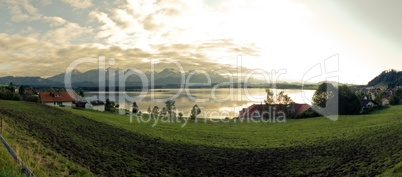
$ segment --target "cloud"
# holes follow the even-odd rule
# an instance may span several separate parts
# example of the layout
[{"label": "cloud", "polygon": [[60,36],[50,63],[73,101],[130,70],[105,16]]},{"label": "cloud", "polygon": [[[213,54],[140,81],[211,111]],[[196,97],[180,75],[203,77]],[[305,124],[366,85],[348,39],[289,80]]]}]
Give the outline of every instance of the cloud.
[{"label": "cloud", "polygon": [[[187,70],[204,69],[208,71],[222,69],[235,70],[231,62],[236,59],[236,55],[247,55],[258,56],[260,51],[255,44],[248,42],[239,42],[230,38],[223,38],[214,33],[215,28],[220,26],[219,20],[224,19],[220,16],[215,17],[213,12],[202,4],[202,1],[186,1],[127,1],[105,9],[98,8],[90,12],[89,17],[99,23],[93,28],[70,22],[62,17],[41,15],[38,11],[30,10],[40,16],[41,22],[48,23],[51,28],[42,34],[28,34],[29,30],[34,33],[36,29],[26,28],[27,36],[1,34],[5,37],[0,40],[0,48],[7,51],[1,55],[8,59],[4,61],[13,62],[10,68],[17,75],[28,75],[51,76],[59,73],[77,58],[86,57],[98,57],[102,55],[118,60],[115,66],[125,69],[135,68],[142,70],[149,70],[151,64],[145,61],[150,59],[159,60],[158,67],[175,67],[165,59],[177,60]],[[94,35],[94,41],[99,41],[99,43],[78,42],[71,43],[77,39],[90,38]],[[82,71],[96,68],[96,65],[80,65]],[[10,70],[1,70],[0,75],[4,74]],[[78,5],[75,1],[69,1],[69,3]],[[225,63],[224,58],[229,60]]]},{"label": "cloud", "polygon": [[[165,46],[164,51],[155,50],[155,52],[145,51],[139,48],[134,48],[124,49],[120,47],[112,47],[99,44],[62,45],[58,45],[53,42],[17,35],[11,35],[0,32],[0,50],[3,51],[0,55],[1,60],[0,65],[4,66],[0,72],[0,76],[5,76],[11,73],[16,76],[52,76],[64,72],[70,64],[75,60],[84,57],[92,57],[97,58],[104,55],[107,58],[116,58],[116,65],[106,67],[117,67],[123,69],[138,69],[145,72],[150,70],[150,59],[158,61],[154,68],[159,71],[165,68],[178,68],[169,60],[174,60],[180,63],[186,72],[190,70],[202,69],[206,71],[213,71],[223,69],[233,72],[238,70],[231,65],[216,63],[209,59],[208,56],[202,53],[192,52],[174,51],[182,45]],[[97,68],[98,64],[84,64],[76,68],[81,71],[85,71]],[[196,46],[186,46],[189,48],[196,48]],[[243,68],[243,71],[248,71],[248,68]]]},{"label": "cloud", "polygon": [[199,31],[193,31],[198,27],[199,19],[206,15],[208,9],[202,9],[202,1],[151,1],[142,0],[138,1],[127,1],[127,3],[121,3],[115,8],[111,8],[103,11],[99,10],[91,11],[90,16],[102,25],[98,28],[97,38],[107,40],[105,41],[112,45],[123,45],[124,48],[131,47],[149,48],[150,45],[165,43],[184,43],[193,42],[203,37],[199,33]]},{"label": "cloud", "polygon": [[26,0],[17,1],[11,0],[6,0],[5,2],[8,6],[9,12],[11,16],[10,20],[14,22],[18,22],[31,21],[39,20],[43,17],[42,16],[38,11],[40,11],[28,2],[30,1]]},{"label": "cloud", "polygon": [[72,7],[78,9],[85,9],[91,7],[93,5],[91,0],[62,0],[64,3],[68,4]]},{"label": "cloud", "polygon": [[[50,28],[47,30],[43,30],[43,28],[37,29],[33,26],[29,26],[24,30],[20,30],[22,34],[24,34],[30,37],[40,38],[41,40],[51,41],[56,44],[66,44],[80,37],[85,34],[89,34],[93,31],[91,27],[81,27],[78,23],[74,23],[70,22],[63,18],[56,16],[47,16],[40,13],[40,10],[32,5],[29,0],[14,1],[10,0],[6,0],[7,6],[10,16],[10,20],[14,22],[29,22],[36,21],[35,26],[37,27],[41,25],[37,23],[48,23]],[[81,5],[85,7],[87,3],[86,1],[83,1]],[[44,1],[40,3],[45,3],[46,6],[50,2]],[[69,3],[78,4],[73,1],[69,1]]]},{"label": "cloud", "polygon": [[56,29],[46,32],[42,37],[42,39],[47,41],[51,41],[56,44],[63,44],[68,43],[72,40],[77,38],[85,34],[90,34],[93,30],[89,27],[81,27],[79,24],[70,22],[66,24],[64,20],[65,25]]},{"label": "cloud", "polygon": [[64,19],[60,17],[50,17],[44,16],[43,19],[43,21],[50,23],[50,27],[57,27],[62,25],[66,23],[67,21]]},{"label": "cloud", "polygon": [[52,4],[52,0],[40,0],[40,3],[45,6]]}]

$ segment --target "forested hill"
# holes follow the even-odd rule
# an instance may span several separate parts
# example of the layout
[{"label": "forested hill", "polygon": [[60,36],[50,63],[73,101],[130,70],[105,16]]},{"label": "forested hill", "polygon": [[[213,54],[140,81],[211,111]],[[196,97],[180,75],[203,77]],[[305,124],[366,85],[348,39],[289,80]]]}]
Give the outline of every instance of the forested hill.
[{"label": "forested hill", "polygon": [[370,86],[377,86],[381,85],[383,86],[387,86],[391,88],[397,86],[402,85],[402,71],[398,71],[391,69],[393,70],[388,70],[384,71],[369,82],[368,83],[367,85]]}]

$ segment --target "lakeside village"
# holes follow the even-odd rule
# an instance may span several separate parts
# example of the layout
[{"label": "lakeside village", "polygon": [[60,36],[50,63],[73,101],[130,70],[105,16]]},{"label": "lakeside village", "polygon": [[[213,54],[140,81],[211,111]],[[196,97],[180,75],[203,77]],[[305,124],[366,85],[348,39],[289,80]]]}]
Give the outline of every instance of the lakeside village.
[{"label": "lakeside village", "polygon": [[[98,111],[102,112],[117,113],[128,115],[131,113],[137,114],[141,112],[135,102],[133,104],[133,110],[122,109],[112,101],[106,100],[105,102],[101,100],[84,100],[85,93],[82,89],[75,91],[66,91],[63,89],[55,91],[53,88],[45,89],[41,89],[41,91],[37,91],[28,86],[14,86],[12,82],[8,85],[0,85],[0,99],[11,100],[18,100],[36,102],[43,104],[54,106],[59,106],[78,109],[85,109]],[[386,86],[382,86],[380,87],[363,87],[347,89],[349,91],[360,101],[360,106],[358,114],[368,113],[377,109],[385,107],[391,104],[398,104],[402,99],[402,86],[397,86],[391,89]],[[272,101],[269,105],[274,110],[282,110],[288,118],[303,118],[321,116],[315,112],[309,104],[301,103],[295,103],[286,95],[281,91],[281,98],[276,98],[280,102]],[[268,111],[268,104],[266,99],[265,103],[253,104],[246,108],[242,108],[239,112],[238,117],[233,117],[233,119],[260,119],[265,117],[264,113]],[[165,106],[161,111],[156,105],[153,109],[148,108],[148,114],[164,116],[168,113],[172,114],[172,109],[168,110]],[[191,118],[195,118],[200,112],[200,110],[196,104],[191,112]],[[183,113],[178,113],[179,118],[183,116]],[[169,102],[174,108],[174,102]],[[269,90],[267,90],[268,95],[267,99],[269,99]],[[278,116],[277,112],[274,116]]]}]

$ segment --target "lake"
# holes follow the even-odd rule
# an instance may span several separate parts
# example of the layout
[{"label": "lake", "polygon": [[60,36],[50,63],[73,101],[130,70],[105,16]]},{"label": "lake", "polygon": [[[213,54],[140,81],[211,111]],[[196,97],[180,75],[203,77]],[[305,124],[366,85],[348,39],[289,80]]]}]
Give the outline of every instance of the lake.
[{"label": "lake", "polygon": [[[255,103],[258,104],[263,103],[266,98],[266,94],[265,89],[261,88],[225,88],[213,89],[209,88],[207,89],[183,89],[180,93],[180,89],[165,89],[145,90],[143,93],[135,91],[117,92],[86,92],[86,99],[91,100],[99,99],[104,100],[108,98],[112,101],[120,104],[120,108],[130,109],[130,108],[135,100],[141,112],[146,113],[148,108],[151,107],[158,106],[160,111],[165,106],[165,102],[167,99],[171,99],[175,101],[175,105],[178,111],[183,113],[185,117],[189,116],[192,107],[196,104],[200,107],[202,112],[198,117],[215,118],[236,117],[241,109],[249,106]],[[283,91],[297,103],[307,103],[311,105],[311,99],[315,91],[316,90],[286,89],[271,89],[275,92]]]}]

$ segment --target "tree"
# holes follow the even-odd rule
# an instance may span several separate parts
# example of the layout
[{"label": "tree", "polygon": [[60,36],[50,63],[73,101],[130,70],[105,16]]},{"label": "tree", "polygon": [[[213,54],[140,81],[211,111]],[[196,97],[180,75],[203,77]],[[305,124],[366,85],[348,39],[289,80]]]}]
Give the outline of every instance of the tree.
[{"label": "tree", "polygon": [[269,110],[270,110],[270,108],[274,102],[275,98],[274,100],[274,93],[271,89],[267,88],[265,90],[267,94],[267,98],[268,99],[264,100],[265,106],[264,104],[263,109],[266,113],[264,113],[264,118],[268,118],[272,116],[274,115],[270,115],[266,114],[267,113],[272,114]]},{"label": "tree", "polygon": [[109,99],[106,99],[105,108],[106,111],[110,111],[109,110],[111,103]]},{"label": "tree", "polygon": [[197,104],[195,104],[192,109],[191,111],[191,115],[190,118],[192,119],[196,119],[197,115],[199,115],[201,112],[201,110]]},{"label": "tree", "polygon": [[24,86],[20,86],[19,89],[19,94],[21,95],[25,95],[25,87]]},{"label": "tree", "polygon": [[152,108],[152,113],[154,116],[158,115],[159,111],[159,110],[158,106],[154,106],[153,110]]},{"label": "tree", "polygon": [[332,84],[323,82],[325,83],[322,83],[315,92],[312,99],[312,104],[321,108],[325,108],[327,103],[327,100],[334,99],[338,95],[337,90]]},{"label": "tree", "polygon": [[85,97],[85,94],[83,89],[81,88],[80,87],[79,94],[81,97]]},{"label": "tree", "polygon": [[[266,118],[273,116],[273,112],[270,112],[270,107],[274,106],[277,111],[282,111],[287,115],[291,114],[288,108],[293,104],[294,104],[293,100],[286,94],[285,95],[284,91],[280,91],[278,94],[274,94],[274,92],[268,88],[266,88],[267,98],[268,99],[264,100],[265,104],[263,108],[263,110],[266,112],[262,115]],[[266,114],[268,113],[272,115],[270,115]]]},{"label": "tree", "polygon": [[268,88],[266,88],[267,98],[268,99],[264,100],[265,104],[269,105],[273,104],[275,99],[274,98],[274,92]]},{"label": "tree", "polygon": [[139,110],[138,106],[136,102],[133,102],[133,108],[132,112],[135,114],[136,114],[140,111]]},{"label": "tree", "polygon": [[183,115],[183,113],[181,112],[178,114],[180,119],[182,119]]},{"label": "tree", "polygon": [[363,92],[360,92],[356,93],[356,96],[360,99],[371,99],[371,94],[370,94]]},{"label": "tree", "polygon": [[175,105],[175,101],[171,100],[168,100],[165,102],[166,106],[167,114],[168,112],[170,116],[176,116],[172,114],[174,114],[173,110],[176,109]]},{"label": "tree", "polygon": [[161,113],[164,117],[165,115],[166,117],[167,111],[166,107],[163,107]]},{"label": "tree", "polygon": [[49,92],[55,92],[55,91],[51,86],[49,89]]},{"label": "tree", "polygon": [[18,93],[12,92],[0,92],[0,99],[11,100],[16,100],[20,101],[21,99],[20,95]]},{"label": "tree", "polygon": [[362,108],[361,103],[357,96],[353,93],[350,91],[349,87],[345,85],[342,85],[338,88],[339,92],[339,107],[338,105],[340,115],[352,115],[359,114]]},{"label": "tree", "polygon": [[397,71],[393,69],[389,70],[387,70],[382,72],[381,74],[377,76],[373,79],[367,84],[368,86],[385,85],[385,84],[388,85],[389,89],[395,86],[402,85],[402,71]]},{"label": "tree", "polygon": [[150,105],[147,110],[149,115],[150,113],[151,115],[152,111]]},{"label": "tree", "polygon": [[402,88],[397,88],[399,89],[395,90],[393,94],[399,96],[402,94]]},{"label": "tree", "polygon": [[390,99],[390,103],[391,105],[395,105],[399,104],[400,100],[400,99],[399,95],[394,94]]},{"label": "tree", "polygon": [[23,100],[25,101],[38,102],[40,101],[38,96],[33,95],[33,93],[31,92],[26,92],[24,95],[24,96]]},{"label": "tree", "polygon": [[10,92],[15,92],[15,87],[13,83],[11,81],[9,85],[7,88]]},{"label": "tree", "polygon": [[356,95],[350,91],[350,89],[345,85],[341,85],[338,89],[333,86],[332,84],[328,83],[322,83],[319,87],[315,92],[312,99],[313,103],[313,105],[318,107],[319,108],[325,108],[328,106],[327,103],[333,103],[337,105],[338,109],[339,110],[326,109],[320,110],[323,111],[327,111],[325,112],[320,112],[329,115],[336,114],[343,115],[358,114],[361,110],[361,105],[360,101]]},{"label": "tree", "polygon": [[382,101],[382,97],[387,94],[384,92],[380,92],[382,93],[378,93],[375,95],[375,99],[374,100],[379,103],[383,102]]},{"label": "tree", "polygon": [[280,91],[276,98],[277,110],[279,111],[283,111],[287,116],[291,113],[288,108],[294,105],[294,103],[292,99],[286,94],[284,94],[284,91]]},{"label": "tree", "polygon": [[65,92],[65,90],[66,89],[62,88],[61,87],[60,92]]},{"label": "tree", "polygon": [[115,111],[114,107],[115,109],[115,103],[114,102],[109,100],[109,99],[106,100],[105,109],[107,111],[113,112]]}]

